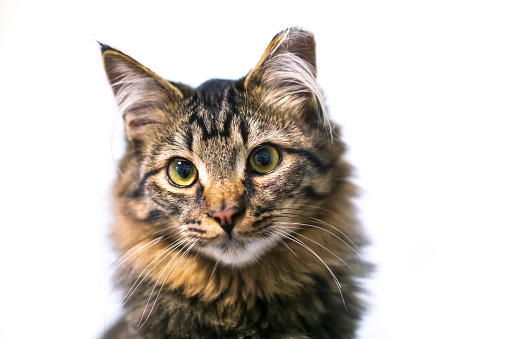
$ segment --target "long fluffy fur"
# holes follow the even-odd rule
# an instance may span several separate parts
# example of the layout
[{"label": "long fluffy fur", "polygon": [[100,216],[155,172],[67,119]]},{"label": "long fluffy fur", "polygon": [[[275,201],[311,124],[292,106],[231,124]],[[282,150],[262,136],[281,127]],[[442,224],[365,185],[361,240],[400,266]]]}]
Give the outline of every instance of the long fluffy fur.
[{"label": "long fluffy fur", "polygon": [[[117,178],[114,189],[115,224],[111,235],[115,248],[120,254],[117,275],[117,287],[125,293],[123,319],[104,337],[108,338],[247,338],[256,339],[321,338],[326,339],[353,338],[362,309],[356,278],[363,269],[358,253],[365,241],[353,214],[351,200],[356,188],[349,182],[350,166],[342,159],[346,148],[338,138],[330,139],[331,132],[340,130],[329,120],[323,96],[316,82],[314,39],[310,33],[292,29],[275,36],[253,71],[240,80],[210,80],[195,89],[165,81],[131,58],[111,49],[103,51],[105,68],[121,111],[125,116],[127,139],[131,141],[120,164],[122,175]],[[196,166],[198,175],[196,181],[187,187],[174,186],[168,179],[167,171],[170,160],[182,157]],[[281,160],[273,170],[265,174],[257,173],[249,165],[250,156],[258,149],[267,145],[276,148]],[[213,216],[215,211],[223,211],[234,206],[238,212],[235,226],[228,238]],[[316,113],[321,123],[316,125]]]},{"label": "long fluffy fur", "polygon": [[303,110],[307,104],[309,100],[312,100],[313,106],[318,117],[332,138],[332,126],[329,118],[324,96],[318,85],[314,75],[316,72],[311,65],[300,57],[293,53],[284,53],[271,57],[264,66],[265,72],[262,78],[262,83],[266,86],[263,104],[281,111],[296,110]]}]

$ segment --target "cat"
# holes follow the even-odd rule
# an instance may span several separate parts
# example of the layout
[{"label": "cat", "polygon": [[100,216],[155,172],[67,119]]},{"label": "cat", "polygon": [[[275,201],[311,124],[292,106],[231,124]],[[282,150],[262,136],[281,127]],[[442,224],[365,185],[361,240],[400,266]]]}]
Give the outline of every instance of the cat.
[{"label": "cat", "polygon": [[124,120],[127,149],[119,164],[119,175],[114,187],[114,205],[115,221],[111,236],[115,250],[122,254],[116,262],[117,276],[115,287],[123,292],[123,318],[105,334],[106,338],[353,338],[364,307],[359,295],[358,278],[362,276],[362,258],[359,253],[366,241],[354,215],[351,200],[357,190],[349,180],[352,167],[344,160],[345,146],[340,139],[340,128],[329,119],[323,94],[317,84],[315,41],[312,33],[294,27],[276,34],[252,71],[239,80],[212,79],[195,88],[163,79],[130,57],[111,47],[100,43],[106,74]]}]

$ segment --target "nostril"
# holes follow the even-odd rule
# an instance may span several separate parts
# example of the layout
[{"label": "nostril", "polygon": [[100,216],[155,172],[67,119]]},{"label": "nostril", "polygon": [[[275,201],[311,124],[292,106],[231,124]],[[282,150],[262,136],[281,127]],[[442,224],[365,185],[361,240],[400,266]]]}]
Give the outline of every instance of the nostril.
[{"label": "nostril", "polygon": [[240,214],[237,213],[233,214],[230,218],[230,223],[234,225],[236,224],[237,219],[239,215]]},{"label": "nostril", "polygon": [[212,218],[229,234],[235,225],[235,222],[239,213],[239,209],[237,207],[233,207],[225,210],[217,211],[212,214]]}]

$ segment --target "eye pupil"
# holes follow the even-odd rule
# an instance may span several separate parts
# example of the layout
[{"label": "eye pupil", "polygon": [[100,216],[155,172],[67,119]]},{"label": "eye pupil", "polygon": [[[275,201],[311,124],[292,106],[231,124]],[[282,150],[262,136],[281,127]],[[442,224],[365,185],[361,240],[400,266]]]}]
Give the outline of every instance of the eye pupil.
[{"label": "eye pupil", "polygon": [[173,158],[168,165],[167,172],[167,178],[170,182],[172,184],[178,187],[188,187],[194,183],[197,177],[197,170],[195,166],[191,162],[184,159]]},{"label": "eye pupil", "polygon": [[269,151],[265,148],[261,149],[255,154],[255,161],[259,166],[264,167],[268,166],[271,162],[271,155]]},{"label": "eye pupil", "polygon": [[175,171],[176,169],[177,174],[183,179],[187,179],[190,175],[192,171],[192,169],[190,165],[186,162],[182,161],[178,161],[177,165]]},{"label": "eye pupil", "polygon": [[269,173],[276,168],[279,163],[280,158],[279,153],[275,147],[268,145],[264,145],[266,146],[261,146],[252,152],[249,158],[250,165],[252,170],[257,173],[261,174],[265,174]]}]

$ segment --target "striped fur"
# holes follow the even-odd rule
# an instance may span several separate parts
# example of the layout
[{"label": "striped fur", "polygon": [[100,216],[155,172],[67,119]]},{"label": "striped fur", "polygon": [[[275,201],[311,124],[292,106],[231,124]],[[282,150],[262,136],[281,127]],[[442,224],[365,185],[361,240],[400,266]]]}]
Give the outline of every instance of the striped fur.
[{"label": "striped fur", "polygon": [[[362,308],[355,279],[365,269],[358,253],[365,242],[353,214],[350,200],[356,191],[349,181],[350,167],[342,158],[345,148],[339,138],[330,139],[331,132],[339,136],[339,129],[328,119],[322,94],[316,83],[316,65],[313,35],[305,31],[290,29],[274,37],[258,64],[241,80],[210,80],[195,89],[165,81],[131,58],[114,49],[103,46],[103,57],[107,74],[125,121],[128,148],[120,164],[121,173],[114,187],[114,208],[116,219],[111,235],[115,248],[121,255],[117,263],[117,288],[124,292],[124,318],[104,337],[153,338],[352,338]],[[168,180],[167,170],[170,159],[184,158],[197,168],[197,180],[188,187],[177,187]],[[249,165],[250,154],[262,144],[277,148],[281,160],[274,170],[266,174],[256,173]],[[235,224],[231,234],[226,233],[214,217],[215,212],[236,209]]]}]

